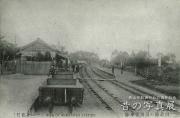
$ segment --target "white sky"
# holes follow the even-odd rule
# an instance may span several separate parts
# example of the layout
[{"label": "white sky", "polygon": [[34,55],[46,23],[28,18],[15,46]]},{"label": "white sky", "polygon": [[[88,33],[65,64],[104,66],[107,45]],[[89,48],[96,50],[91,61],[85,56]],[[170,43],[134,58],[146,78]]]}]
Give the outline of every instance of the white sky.
[{"label": "white sky", "polygon": [[179,54],[180,46],[180,0],[0,0],[0,28],[1,34],[5,35],[7,40],[14,42],[15,38],[19,46],[24,45],[34,40],[38,37],[50,44],[57,44],[58,41],[65,46],[67,50],[71,52],[79,50],[93,51],[100,55],[101,58],[110,58],[111,53],[114,49],[130,52],[133,50],[147,50],[147,43],[150,39],[150,51],[151,55],[155,55],[158,52],[163,52],[165,53],[170,52],[175,53],[178,59],[180,59],[180,52]]}]

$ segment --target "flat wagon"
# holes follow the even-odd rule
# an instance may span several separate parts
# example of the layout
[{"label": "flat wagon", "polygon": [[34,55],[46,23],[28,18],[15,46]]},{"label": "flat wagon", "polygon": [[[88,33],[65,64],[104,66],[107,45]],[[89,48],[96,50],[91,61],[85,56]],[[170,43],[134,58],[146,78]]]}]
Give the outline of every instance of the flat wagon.
[{"label": "flat wagon", "polygon": [[46,106],[49,108],[49,112],[52,112],[54,104],[55,105],[65,105],[69,106],[70,110],[71,113],[74,106],[80,106],[83,102],[83,96],[84,90],[83,86],[79,81],[78,79],[74,77],[74,73],[70,71],[62,71],[56,68],[55,73],[51,78],[48,78],[46,84],[39,87],[39,96],[37,100],[37,102],[35,106],[35,111],[36,111],[41,107]]}]

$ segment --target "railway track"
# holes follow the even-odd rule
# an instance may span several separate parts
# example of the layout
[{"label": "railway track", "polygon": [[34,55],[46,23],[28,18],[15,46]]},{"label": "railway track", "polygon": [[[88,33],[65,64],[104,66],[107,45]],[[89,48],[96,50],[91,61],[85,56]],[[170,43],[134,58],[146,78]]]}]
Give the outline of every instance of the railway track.
[{"label": "railway track", "polygon": [[[109,106],[107,102],[104,100],[103,99],[93,88],[87,81],[86,79],[83,79],[81,80],[84,85],[84,87],[88,89],[93,95],[95,95],[102,104],[105,105],[105,108],[110,111],[114,113],[113,109]],[[88,75],[85,75],[85,73],[81,71],[80,72],[80,76],[83,78],[84,78]]]},{"label": "railway track", "polygon": [[[117,86],[118,87],[123,89],[133,94],[138,96],[143,95],[141,94],[130,89],[128,89],[133,87],[129,86],[128,85],[118,81],[113,78],[115,77],[110,77],[114,79],[113,81],[108,81],[111,83]],[[98,76],[105,79],[106,79],[110,78],[105,75],[99,73],[93,69],[92,68],[93,73]],[[136,90],[138,89],[134,88],[132,88]]]},{"label": "railway track", "polygon": [[[142,95],[146,96],[144,95],[149,96],[154,96],[154,95],[143,91],[136,88],[132,86],[130,86],[127,84],[126,84],[114,79],[113,81],[108,81],[111,83],[116,86],[125,90],[137,96],[144,96]],[[113,74],[104,71],[98,68],[95,68],[95,69],[91,67],[92,72],[96,75],[100,77],[105,79],[109,79],[110,78],[108,77],[113,78],[115,77],[111,75]],[[152,101],[153,104],[156,104],[157,102],[157,100],[147,99],[144,100],[151,101]],[[179,115],[180,113],[178,110],[176,110],[172,111]],[[162,100],[166,105],[168,101],[167,100],[163,100],[162,98]],[[174,104],[179,107],[180,107],[178,104]],[[164,104],[163,106],[165,106]]]},{"label": "railway track", "polygon": [[[107,89],[100,85],[96,80],[92,79],[92,75],[87,71],[87,68],[84,69],[85,74],[89,77],[87,78],[91,78],[88,80],[90,82],[91,80],[91,85],[93,83],[96,87],[94,88],[98,88],[103,92],[105,92],[103,93],[109,96],[109,99],[113,99],[110,101],[114,101],[114,103],[116,103],[114,106],[123,106],[124,105],[122,100],[121,100],[117,97],[113,95],[115,94],[110,93]],[[135,112],[133,108],[129,105],[128,106],[128,112],[130,112],[132,114]],[[112,110],[113,108],[113,112],[114,110],[117,114],[118,110],[111,107]],[[113,106],[114,105],[107,105],[109,106]],[[89,86],[91,86],[90,83]],[[88,83],[87,80],[86,82]],[[102,97],[104,97],[103,95]],[[109,102],[108,104],[110,104]],[[121,110],[122,112],[122,109]]]},{"label": "railway track", "polygon": [[[80,79],[80,80],[86,89],[91,93],[102,103],[106,110],[108,110],[110,113],[115,114],[118,116],[122,115],[122,108],[121,110],[116,108],[118,105],[118,108],[123,105],[123,101],[119,98],[113,94],[111,93],[114,93],[110,91],[103,86],[102,85],[101,83],[94,79],[93,78],[94,75],[96,75],[100,77],[101,78],[106,79],[110,77],[114,78],[111,75],[106,72],[106,74],[102,74],[104,73],[99,70],[99,71],[91,67],[84,67],[86,68],[82,68],[82,70],[80,72],[80,76],[83,78],[89,78],[87,79]],[[108,80],[106,81],[116,86],[117,87],[121,88],[128,92],[138,96],[141,96],[142,94],[146,95],[145,91],[144,93],[140,91],[136,90],[137,89],[130,86],[116,80],[110,81]],[[136,112],[129,104],[129,110],[130,114],[132,114],[136,113]],[[157,101],[153,101],[154,104]],[[56,108],[54,109],[58,109],[60,108]],[[32,110],[31,113],[33,112],[34,115],[34,113]],[[37,100],[33,101],[36,102],[36,101]],[[32,106],[34,106],[33,104]],[[179,115],[179,112],[178,113]]]}]

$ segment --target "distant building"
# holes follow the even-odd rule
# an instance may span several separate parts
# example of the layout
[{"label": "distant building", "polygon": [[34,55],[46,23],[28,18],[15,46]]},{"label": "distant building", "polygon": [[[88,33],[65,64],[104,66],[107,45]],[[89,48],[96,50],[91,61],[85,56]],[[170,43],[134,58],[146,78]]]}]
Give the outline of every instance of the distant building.
[{"label": "distant building", "polygon": [[26,60],[26,57],[32,57],[37,55],[37,53],[46,54],[44,53],[48,52],[50,53],[52,58],[55,57],[56,54],[60,54],[61,52],[54,48],[50,46],[44,41],[39,38],[36,39],[36,40],[20,48],[20,52],[19,50],[18,55],[21,55],[21,59]]}]

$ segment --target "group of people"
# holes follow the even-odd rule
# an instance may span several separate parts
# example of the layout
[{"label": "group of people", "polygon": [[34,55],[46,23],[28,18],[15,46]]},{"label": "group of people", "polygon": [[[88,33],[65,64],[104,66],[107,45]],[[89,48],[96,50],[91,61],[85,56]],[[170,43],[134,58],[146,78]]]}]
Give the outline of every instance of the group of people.
[{"label": "group of people", "polygon": [[[53,78],[57,68],[55,65],[56,64],[51,64],[51,67],[50,67],[48,76],[50,76],[51,74],[52,78]],[[72,70],[74,73],[78,73],[81,67],[80,65],[76,64],[72,64],[71,67],[72,68],[68,70]]]}]

